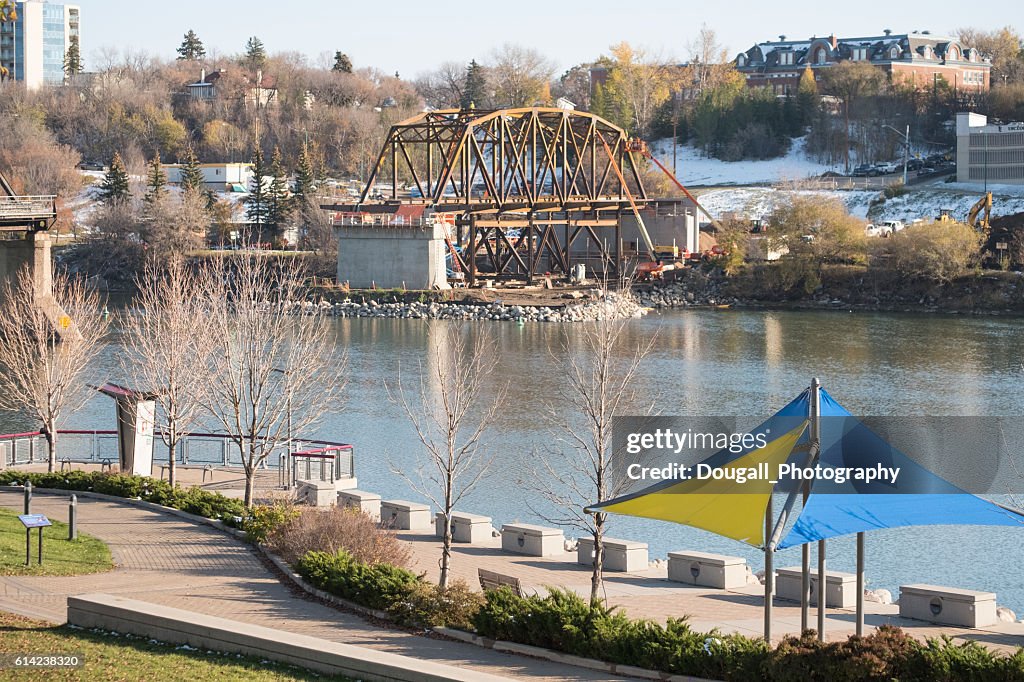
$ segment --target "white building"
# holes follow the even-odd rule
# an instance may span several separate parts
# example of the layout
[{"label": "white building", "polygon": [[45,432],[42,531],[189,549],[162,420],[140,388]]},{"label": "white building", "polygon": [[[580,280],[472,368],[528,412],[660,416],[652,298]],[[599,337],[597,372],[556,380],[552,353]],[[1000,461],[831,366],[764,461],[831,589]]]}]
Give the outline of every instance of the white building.
[{"label": "white building", "polygon": [[80,8],[76,5],[52,3],[41,0],[25,0],[16,4],[17,20],[0,23],[0,63],[14,80],[24,82],[28,89],[36,89],[44,85],[61,85],[65,79],[64,60],[73,37],[80,37]]},{"label": "white building", "polygon": [[[204,185],[209,189],[233,191],[249,191],[253,177],[252,163],[220,163],[218,164],[200,164]],[[167,164],[163,166],[166,173],[168,182],[172,184],[181,184],[182,164]]]},{"label": "white building", "polygon": [[958,113],[956,125],[957,143],[956,149],[957,181],[986,184],[1003,184],[1024,185],[1024,122],[1015,122],[1004,124],[989,124],[986,116],[973,113]]}]

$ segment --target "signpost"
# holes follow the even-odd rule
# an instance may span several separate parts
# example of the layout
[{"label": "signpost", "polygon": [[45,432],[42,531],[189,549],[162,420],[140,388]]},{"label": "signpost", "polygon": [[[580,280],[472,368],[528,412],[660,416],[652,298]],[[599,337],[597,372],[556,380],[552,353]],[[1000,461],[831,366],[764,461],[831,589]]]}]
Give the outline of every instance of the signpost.
[{"label": "signpost", "polygon": [[43,528],[52,525],[48,518],[42,514],[25,514],[19,515],[19,519],[26,529],[26,556],[25,565],[30,566],[31,550],[30,552],[31,530],[38,527],[38,564],[41,565],[43,561]]}]

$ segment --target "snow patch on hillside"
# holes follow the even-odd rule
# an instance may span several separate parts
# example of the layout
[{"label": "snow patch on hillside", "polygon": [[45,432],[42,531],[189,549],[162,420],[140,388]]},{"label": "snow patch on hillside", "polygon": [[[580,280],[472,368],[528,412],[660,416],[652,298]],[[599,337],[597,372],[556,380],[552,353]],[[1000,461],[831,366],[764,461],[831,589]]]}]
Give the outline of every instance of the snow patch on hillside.
[{"label": "snow patch on hillside", "polygon": [[[748,160],[733,162],[727,162],[705,156],[701,151],[689,145],[677,145],[677,168],[679,180],[685,185],[732,185],[772,183],[803,180],[812,177],[816,177],[827,171],[841,172],[841,167],[822,164],[809,158],[805,152],[806,138],[798,138],[793,141],[787,154],[779,158],[761,161]],[[672,169],[672,138],[665,138],[651,143],[651,150],[666,167]]]}]

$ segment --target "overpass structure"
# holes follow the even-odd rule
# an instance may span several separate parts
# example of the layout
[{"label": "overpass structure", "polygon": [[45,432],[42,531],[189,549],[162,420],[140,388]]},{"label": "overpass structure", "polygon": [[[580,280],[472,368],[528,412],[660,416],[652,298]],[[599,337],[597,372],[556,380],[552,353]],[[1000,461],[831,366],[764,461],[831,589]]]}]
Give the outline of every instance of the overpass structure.
[{"label": "overpass structure", "polygon": [[593,114],[561,109],[538,107],[496,110],[442,110],[423,113],[391,127],[361,195],[354,203],[334,203],[322,205],[344,236],[359,237],[361,230],[401,229],[441,225],[450,269],[461,272],[470,285],[480,277],[531,281],[542,273],[570,275],[575,263],[586,262],[591,270],[607,278],[623,276],[625,263],[621,231],[623,213],[631,213],[648,202],[640,165],[624,130]]}]

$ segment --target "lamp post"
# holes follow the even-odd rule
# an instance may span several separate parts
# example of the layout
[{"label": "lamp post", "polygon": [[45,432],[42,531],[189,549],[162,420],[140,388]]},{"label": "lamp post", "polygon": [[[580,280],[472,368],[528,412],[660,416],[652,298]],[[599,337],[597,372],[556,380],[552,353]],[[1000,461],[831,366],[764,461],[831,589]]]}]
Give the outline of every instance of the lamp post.
[{"label": "lamp post", "polygon": [[[272,367],[271,372],[282,374],[286,379],[287,384],[286,405],[287,454],[286,461],[286,470],[290,472],[292,464],[291,460],[293,452],[292,413],[292,389],[290,379],[291,371]],[[286,474],[287,487],[291,489],[291,476]]]},{"label": "lamp post", "polygon": [[906,185],[907,181],[907,168],[909,160],[909,150],[910,144],[909,140],[910,132],[910,125],[907,124],[905,133],[902,132],[890,125],[884,124],[882,128],[887,128],[904,138],[903,141],[904,154],[903,171],[903,184]]}]

